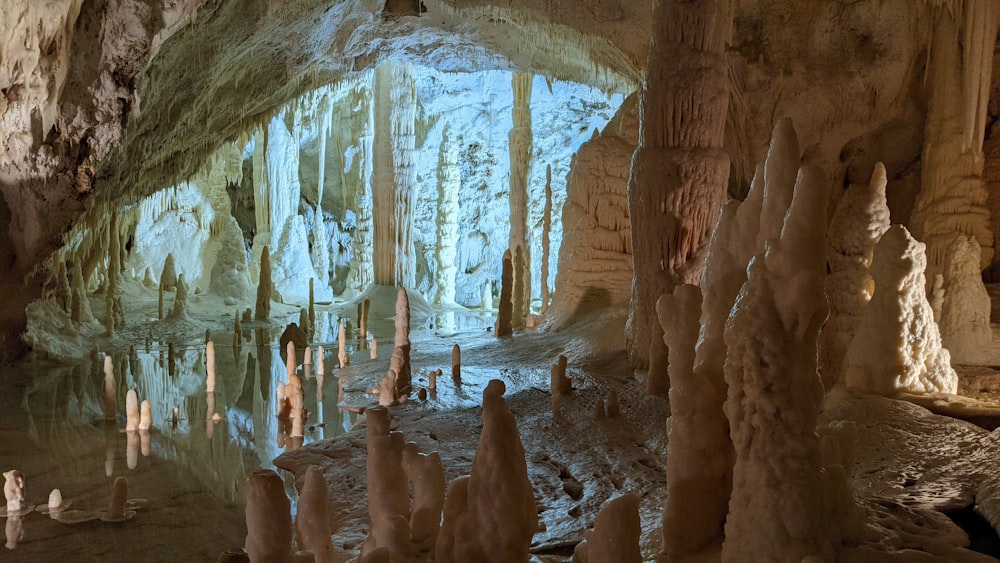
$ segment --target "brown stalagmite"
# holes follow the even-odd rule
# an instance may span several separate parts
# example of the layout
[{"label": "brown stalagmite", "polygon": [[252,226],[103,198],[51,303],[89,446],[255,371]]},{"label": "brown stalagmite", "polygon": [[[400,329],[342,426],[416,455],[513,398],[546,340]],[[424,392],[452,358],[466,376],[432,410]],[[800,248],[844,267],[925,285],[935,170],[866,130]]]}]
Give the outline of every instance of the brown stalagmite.
[{"label": "brown stalagmite", "polygon": [[381,285],[415,287],[416,261],[412,235],[413,213],[415,202],[416,171],[414,163],[416,98],[412,68],[408,63],[389,60],[379,65],[375,72],[375,123],[372,184],[374,245],[373,253],[374,282]]},{"label": "brown stalagmite", "polygon": [[314,295],[314,278],[310,278],[309,283],[309,298],[308,317],[309,323],[306,331],[311,337],[315,331],[315,323],[316,317]]},{"label": "brown stalagmite", "polygon": [[[514,274],[515,292],[514,296],[513,327],[519,329],[524,327],[524,321],[530,306],[531,285],[530,278],[530,248],[528,244],[528,197],[527,184],[531,165],[532,139],[532,128],[530,106],[533,75],[529,73],[514,72],[512,78],[513,101],[512,118],[512,128],[508,134],[510,161],[510,189],[509,193],[510,225],[509,248],[515,249]],[[518,252],[522,253],[519,264]]]},{"label": "brown stalagmite", "polygon": [[678,1],[658,0],[654,4],[652,42],[640,97],[640,139],[634,155],[628,195],[634,253],[633,290],[626,333],[629,356],[636,365],[647,366],[657,299],[678,283],[696,283],[701,275],[703,246],[707,243],[726,197],[729,173],[729,159],[723,148],[729,93],[728,68],[725,57],[725,46],[731,32],[732,12],[728,2],[723,0]]},{"label": "brown stalagmite", "polygon": [[280,477],[273,470],[259,470],[252,473],[247,486],[245,515],[247,530],[245,545],[250,562],[260,562],[291,563],[294,559],[292,551],[292,525],[289,500],[284,491],[284,485]]},{"label": "brown stalagmite", "polygon": [[453,345],[452,354],[452,379],[455,381],[461,381],[461,348],[457,343]]},{"label": "brown stalagmite", "polygon": [[370,532],[361,549],[362,559],[376,548],[387,548],[395,558],[407,558],[410,553],[410,501],[407,489],[407,477],[402,465],[404,442],[402,432],[391,432],[389,411],[381,406],[365,410],[367,424],[366,445],[367,504],[371,523]]},{"label": "brown stalagmite", "polygon": [[512,335],[512,326],[513,304],[512,298],[513,282],[513,260],[511,251],[508,249],[503,256],[500,300],[497,320],[495,330],[496,337],[502,337]]},{"label": "brown stalagmite", "polygon": [[332,563],[334,559],[334,550],[331,540],[331,531],[329,512],[329,496],[328,487],[320,467],[311,465],[307,470],[297,504],[297,511],[295,523],[297,542],[300,549],[305,549],[313,553],[317,563]]},{"label": "brown stalagmite", "polygon": [[255,320],[265,320],[269,319],[272,288],[271,275],[271,267],[269,249],[265,245],[261,256],[259,282],[257,292],[255,316]]}]

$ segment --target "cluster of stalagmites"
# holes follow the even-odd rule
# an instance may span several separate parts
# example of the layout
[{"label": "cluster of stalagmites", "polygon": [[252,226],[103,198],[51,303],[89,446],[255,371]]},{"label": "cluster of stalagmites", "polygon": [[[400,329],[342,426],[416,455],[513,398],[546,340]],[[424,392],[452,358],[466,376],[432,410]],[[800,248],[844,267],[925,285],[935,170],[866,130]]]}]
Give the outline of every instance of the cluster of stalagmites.
[{"label": "cluster of stalagmites", "polygon": [[838,546],[860,538],[861,520],[849,485],[852,445],[849,429],[817,427],[818,415],[825,389],[840,385],[861,391],[891,395],[901,391],[955,393],[957,381],[924,290],[925,247],[900,226],[889,227],[884,168],[878,164],[868,186],[851,186],[841,199],[826,233],[827,181],[816,167],[800,166],[800,149],[790,121],[778,122],[765,163],[758,169],[746,200],[725,205],[710,244],[701,286],[681,285],[658,301],[657,310],[668,352],[671,416],[668,422],[670,453],[667,462],[668,501],[663,518],[663,551],[679,558],[700,553],[721,541],[722,561],[835,559]]}]

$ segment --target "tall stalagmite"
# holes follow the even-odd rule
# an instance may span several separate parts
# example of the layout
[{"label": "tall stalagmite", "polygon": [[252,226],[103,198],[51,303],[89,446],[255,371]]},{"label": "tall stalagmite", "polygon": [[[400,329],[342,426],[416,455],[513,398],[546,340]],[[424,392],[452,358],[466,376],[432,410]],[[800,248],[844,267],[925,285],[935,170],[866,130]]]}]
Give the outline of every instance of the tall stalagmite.
[{"label": "tall stalagmite", "polygon": [[513,100],[512,128],[509,133],[510,175],[509,203],[510,207],[510,231],[508,247],[512,249],[523,249],[524,255],[520,265],[515,256],[514,285],[521,295],[514,295],[513,327],[519,328],[525,325],[525,317],[530,307],[531,286],[529,268],[530,260],[527,230],[528,220],[528,197],[527,184],[531,163],[532,141],[530,102],[532,90],[532,74],[528,73],[514,72],[512,78]]},{"label": "tall stalagmite", "polygon": [[926,244],[927,264],[926,279],[931,280],[943,271],[946,254],[951,243],[961,234],[975,236],[982,249],[980,264],[984,269],[993,258],[993,234],[989,227],[988,195],[983,178],[983,143],[989,98],[990,77],[1000,4],[990,0],[968,0],[958,5],[965,11],[958,13],[945,9],[937,10],[928,71],[931,92],[925,125],[925,140],[922,154],[921,188],[909,223],[913,236]]},{"label": "tall stalagmite", "polygon": [[697,283],[702,271],[701,255],[718,218],[720,208],[725,201],[729,172],[729,158],[722,148],[729,100],[728,70],[724,50],[731,31],[732,13],[729,2],[722,0],[703,0],[695,1],[657,0],[654,4],[653,36],[640,97],[640,139],[633,158],[628,195],[633,240],[635,244],[633,287],[627,330],[628,355],[637,366],[647,364],[652,333],[659,330],[655,315],[655,301],[675,284],[684,282]]},{"label": "tall stalagmite", "polygon": [[373,196],[374,258],[374,282],[380,285],[415,288],[416,262],[412,233],[416,175],[414,163],[416,98],[411,65],[391,60],[378,65],[375,72],[375,104],[374,160],[372,190]]},{"label": "tall stalagmite", "polygon": [[547,165],[546,170],[545,201],[543,212],[542,246],[541,277],[540,283],[541,299],[540,312],[544,315],[548,309],[549,299],[549,274],[550,240],[552,205],[551,172],[551,165]]},{"label": "tall stalagmite", "polygon": [[357,175],[351,178],[355,181],[356,223],[351,251],[351,258],[346,289],[362,293],[374,280],[372,251],[373,245],[373,197],[372,190],[374,122],[372,92],[371,83],[361,82],[352,93],[351,97],[357,110],[351,123],[358,125],[356,138],[357,148],[355,159]]}]

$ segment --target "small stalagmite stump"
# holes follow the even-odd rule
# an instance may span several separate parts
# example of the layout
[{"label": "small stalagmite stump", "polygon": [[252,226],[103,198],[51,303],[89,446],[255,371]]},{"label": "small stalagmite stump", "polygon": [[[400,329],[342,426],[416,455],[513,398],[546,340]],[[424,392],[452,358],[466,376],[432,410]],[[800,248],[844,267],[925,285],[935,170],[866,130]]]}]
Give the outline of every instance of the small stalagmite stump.
[{"label": "small stalagmite stump", "polygon": [[452,351],[452,379],[457,382],[461,381],[461,350],[459,344],[454,344]]},{"label": "small stalagmite stump", "polygon": [[613,389],[609,391],[606,401],[606,413],[608,418],[612,418],[620,416],[620,407],[617,392]]}]

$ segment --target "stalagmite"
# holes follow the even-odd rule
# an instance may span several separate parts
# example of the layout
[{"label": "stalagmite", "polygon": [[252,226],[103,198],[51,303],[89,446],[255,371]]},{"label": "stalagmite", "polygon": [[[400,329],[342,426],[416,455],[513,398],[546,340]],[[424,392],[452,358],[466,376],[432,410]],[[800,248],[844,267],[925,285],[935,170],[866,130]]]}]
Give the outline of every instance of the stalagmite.
[{"label": "stalagmite", "polygon": [[459,213],[459,194],[461,186],[461,172],[458,162],[459,144],[449,125],[445,125],[440,146],[437,180],[438,194],[436,251],[437,269],[435,275],[436,290],[434,302],[440,305],[455,303],[455,284],[457,269],[455,262],[459,237],[458,225]]},{"label": "stalagmite", "polygon": [[452,360],[452,365],[451,376],[454,381],[461,381],[461,348],[457,343],[453,345],[451,358]]},{"label": "stalagmite", "polygon": [[206,343],[206,391],[210,393],[215,392],[216,382],[215,351],[214,343],[211,340]]},{"label": "stalagmite", "polygon": [[319,346],[316,355],[316,373],[317,377],[325,376],[325,352],[323,346]]},{"label": "stalagmite", "polygon": [[121,244],[118,229],[117,213],[112,213],[108,226],[108,241],[109,245],[108,256],[108,267],[107,274],[108,284],[106,298],[106,310],[105,327],[108,335],[113,336],[115,329],[120,328],[124,325],[124,313],[121,299],[122,285]]},{"label": "stalagmite", "polygon": [[133,389],[129,389],[126,395],[126,431],[134,431],[138,430],[139,422],[139,405],[136,391]]},{"label": "stalagmite", "polygon": [[357,173],[350,178],[354,185],[355,199],[356,226],[351,247],[351,257],[346,286],[347,290],[362,292],[374,282],[373,261],[373,196],[372,192],[374,124],[373,107],[373,88],[370,80],[360,81],[351,94],[355,111],[351,122],[358,127],[353,134],[357,148],[355,159]]},{"label": "stalagmite", "polygon": [[551,375],[552,384],[556,387],[561,395],[569,394],[572,390],[572,382],[570,378],[566,376],[566,372],[568,365],[568,358],[564,355],[560,355],[556,363],[552,366]]},{"label": "stalagmite", "polygon": [[188,295],[188,287],[184,278],[184,273],[177,276],[175,296],[173,307],[168,317],[169,320],[183,320],[188,318],[186,306]]},{"label": "stalagmite", "polygon": [[247,483],[245,516],[247,531],[245,546],[251,563],[259,562],[290,563],[294,560],[292,549],[292,525],[289,500],[284,491],[284,485],[280,477],[273,470],[257,470],[252,473]]},{"label": "stalagmite", "polygon": [[370,359],[375,361],[378,357],[377,346],[377,341],[373,336],[370,343]]},{"label": "stalagmite", "polygon": [[6,502],[2,515],[8,517],[15,516],[27,510],[30,511],[31,507],[24,505],[25,495],[25,479],[23,473],[18,470],[10,470],[3,473],[5,481],[4,486],[4,491]]},{"label": "stalagmite", "polygon": [[416,169],[414,165],[416,97],[411,66],[407,63],[389,60],[379,65],[375,71],[375,119],[373,180],[372,184],[374,240],[373,256],[375,284],[415,288],[416,262],[412,233],[415,198]]},{"label": "stalagmite", "polygon": [[525,303],[524,304],[526,274],[524,275],[526,263],[523,248],[519,246],[515,248],[513,264],[512,305],[512,316],[511,323],[513,329],[521,330],[525,328],[526,320],[524,313]]},{"label": "stalagmite", "polygon": [[993,234],[989,226],[988,194],[983,179],[984,160],[982,151],[989,97],[992,55],[982,55],[994,51],[1000,6],[995,2],[971,0],[964,3],[964,13],[957,10],[941,10],[936,12],[927,70],[930,95],[925,124],[924,143],[921,159],[921,186],[909,223],[914,238],[926,244],[927,268],[924,279],[933,281],[935,275],[942,273],[949,247],[959,235],[974,236],[981,247],[980,270],[988,266],[994,254]]},{"label": "stalagmite", "polygon": [[477,561],[500,561],[507,562],[528,561],[530,543],[537,526],[537,512],[532,487],[528,478],[524,450],[518,434],[515,418],[503,397],[505,386],[501,380],[491,380],[483,393],[483,430],[469,476],[456,479],[449,484],[444,509],[443,521],[435,549],[435,561],[442,563]]},{"label": "stalagmite", "polygon": [[510,336],[512,332],[513,300],[512,302],[513,282],[513,259],[511,251],[508,249],[503,256],[502,264],[501,290],[499,307],[495,330],[496,337],[501,337]]},{"label": "stalagmite", "polygon": [[641,526],[639,515],[639,497],[633,494],[626,494],[605,502],[595,518],[593,530],[586,532],[584,539],[574,550],[572,563],[641,563],[643,559],[639,545]]},{"label": "stalagmite", "polygon": [[[530,105],[532,90],[533,74],[516,72],[512,76],[513,104],[512,113],[512,128],[508,134],[510,161],[510,188],[509,195],[510,217],[510,231],[508,247],[515,249],[514,264],[513,327],[519,329],[524,327],[524,321],[530,307],[531,293],[530,270],[530,250],[528,238],[528,192],[527,187],[532,155],[532,129]],[[518,258],[518,252],[523,253]]]},{"label": "stalagmite", "polygon": [[647,392],[652,395],[663,395],[669,392],[671,385],[670,373],[668,371],[668,346],[664,342],[666,338],[664,334],[666,327],[661,327],[662,322],[656,326],[652,326],[650,331],[652,340],[649,346],[649,365],[647,373]]},{"label": "stalagmite", "polygon": [[339,368],[344,369],[347,364],[346,337],[346,332],[344,323],[342,320],[339,324],[338,337],[338,356]]},{"label": "stalagmite", "polygon": [[409,539],[410,535],[410,501],[407,489],[407,478],[402,466],[404,439],[402,433],[390,431],[389,411],[384,406],[366,409],[367,431],[366,435],[367,455],[366,467],[368,512],[371,522],[370,533],[362,547],[362,558],[376,548],[387,548],[395,559],[404,559],[410,555]]},{"label": "stalagmite", "polygon": [[958,235],[948,249],[942,277],[943,301],[940,308],[939,323],[942,345],[949,350],[952,362],[962,364],[990,364],[997,356],[998,349],[994,346],[990,323],[991,303],[989,295],[983,283],[980,271],[980,245],[973,236]]},{"label": "stalagmite", "polygon": [[320,467],[316,466],[310,466],[305,475],[297,504],[297,512],[295,522],[298,547],[312,552],[317,563],[332,563],[336,561],[331,536],[332,531],[330,525],[328,487]]},{"label": "stalagmite", "polygon": [[725,1],[682,2],[670,0],[658,0],[653,7],[653,37],[639,102],[641,115],[640,141],[634,155],[628,196],[634,254],[633,292],[626,331],[628,353],[634,364],[642,366],[648,364],[650,336],[655,322],[655,301],[676,283],[696,283],[702,274],[701,257],[725,200],[729,174],[729,159],[723,147],[728,101],[729,78],[725,54],[726,42],[730,36],[733,11]]},{"label": "stalagmite", "polygon": [[106,355],[104,359],[104,399],[103,404],[104,416],[106,421],[114,421],[116,418],[116,386],[115,377],[113,369],[113,361],[111,355]]},{"label": "stalagmite", "polygon": [[428,375],[428,387],[433,393],[436,389],[437,383],[437,370],[432,370]]},{"label": "stalagmite", "polygon": [[540,311],[543,316],[546,312],[549,304],[549,264],[552,203],[551,170],[551,163],[546,168],[545,201],[543,212],[542,242],[541,277],[540,283],[541,299]]},{"label": "stalagmite", "polygon": [[176,287],[177,275],[175,267],[175,260],[172,253],[168,253],[165,259],[160,276],[160,283],[163,287],[165,291],[172,291]]},{"label": "stalagmite", "polygon": [[811,556],[832,562],[836,548],[853,531],[852,516],[837,510],[844,505],[836,495],[847,489],[846,483],[837,483],[824,469],[816,426],[824,389],[817,370],[816,343],[818,331],[827,313],[824,300],[827,180],[818,168],[800,168],[793,197],[778,238],[769,238],[748,266],[748,278],[740,292],[724,334],[728,351],[725,368],[728,396],[725,405],[735,452],[732,490],[722,552],[722,561],[799,561]]},{"label": "stalagmite", "polygon": [[439,453],[421,454],[416,443],[409,442],[404,445],[402,456],[402,467],[407,477],[413,486],[413,496],[409,524],[412,547],[417,554],[433,554],[440,526],[441,514],[445,501],[446,483],[443,465]]},{"label": "stalagmite", "polygon": [[80,323],[88,323],[93,321],[93,317],[86,289],[81,266],[78,260],[73,262],[72,269],[71,286],[72,302],[70,312],[71,320]]},{"label": "stalagmite", "polygon": [[852,185],[842,194],[830,223],[827,240],[827,259],[830,271],[827,277],[825,291],[830,310],[830,314],[820,334],[819,340],[820,368],[825,387],[829,389],[843,378],[843,359],[855,332],[858,321],[871,296],[869,270],[875,245],[889,227],[889,209],[886,202],[886,172],[882,163],[876,163],[869,185]]},{"label": "stalagmite", "polygon": [[918,393],[936,392],[956,393],[958,378],[950,363],[950,352],[941,346],[941,338],[925,293],[924,271],[926,266],[925,245],[913,239],[904,227],[897,225],[890,228],[875,247],[871,270],[875,285],[875,293],[859,320],[854,339],[848,348],[844,363],[846,382],[849,387],[867,392],[891,395],[899,391]]},{"label": "stalagmite", "polygon": [[271,269],[269,253],[269,249],[266,245],[263,249],[261,257],[259,281],[257,291],[255,316],[255,320],[265,320],[269,319],[270,313],[270,305],[272,289],[271,276]]},{"label": "stalagmite", "polygon": [[404,288],[398,288],[395,308],[395,324],[394,347],[392,358],[392,362],[397,364],[397,377],[396,388],[398,393],[403,394],[409,393],[411,381],[411,368],[410,357],[411,345],[409,337],[410,327],[410,312],[408,295]]},{"label": "stalagmite", "polygon": [[[683,557],[697,553],[722,535],[722,527],[728,504],[728,481],[720,480],[719,476],[729,473],[729,455],[718,455],[713,446],[718,442],[707,440],[727,431],[724,418],[713,412],[720,407],[712,380],[694,372],[696,343],[699,335],[702,299],[700,289],[694,285],[684,284],[676,287],[672,295],[665,295],[658,301],[657,312],[669,350],[670,412],[668,438],[671,453],[667,457],[667,483],[668,499],[663,515],[662,538],[664,551],[672,556]],[[725,494],[719,494],[720,487],[724,487]]]},{"label": "stalagmite", "polygon": [[307,336],[307,340],[308,342],[310,331],[310,326],[307,309],[303,308],[299,312],[299,320],[298,325]]},{"label": "stalagmite", "polygon": [[128,485],[126,477],[117,477],[114,482],[113,487],[112,494],[107,513],[107,519],[113,521],[120,521],[126,519],[130,514],[134,515],[134,512],[126,512],[126,507],[128,496]]},{"label": "stalagmite", "polygon": [[620,416],[620,408],[617,391],[613,389],[609,391],[605,401],[606,412],[607,418],[615,418]]},{"label": "stalagmite", "polygon": [[366,296],[363,302],[363,305],[361,313],[361,320],[359,323],[360,337],[363,341],[367,338],[368,326],[368,316],[371,302],[370,297]]}]

